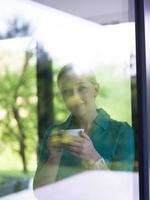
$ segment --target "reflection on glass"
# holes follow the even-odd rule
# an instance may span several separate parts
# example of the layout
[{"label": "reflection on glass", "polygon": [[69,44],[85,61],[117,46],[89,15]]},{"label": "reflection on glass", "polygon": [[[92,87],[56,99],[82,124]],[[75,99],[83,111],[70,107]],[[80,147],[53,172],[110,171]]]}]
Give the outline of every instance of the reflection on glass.
[{"label": "reflection on glass", "polygon": [[[57,194],[66,184],[70,185],[70,191],[72,188],[70,183],[77,180],[83,182],[89,177],[88,183],[92,183],[92,176],[97,173],[97,181],[101,181],[100,184],[104,183],[104,177],[109,177],[109,182],[112,189],[109,194],[114,191],[113,184],[118,185],[117,181],[128,185],[130,189],[130,198],[125,198],[130,200],[133,193],[133,185],[132,172],[138,167],[135,164],[135,145],[134,132],[132,128],[131,81],[130,79],[131,55],[135,55],[134,50],[134,23],[124,23],[104,26],[92,23],[82,19],[78,19],[72,16],[68,16],[64,12],[64,17],[61,22],[66,22],[62,29],[56,18],[55,26],[51,22],[51,37],[49,37],[49,31],[44,32],[45,36],[43,42],[52,57],[53,63],[52,70],[53,82],[48,86],[53,87],[53,95],[51,101],[54,105],[54,123],[49,123],[49,127],[45,132],[40,148],[40,152],[38,164],[34,179],[34,185],[35,193],[38,199],[46,198],[44,190],[39,193],[40,189],[48,186],[47,195],[53,194],[53,198],[57,198]],[[107,184],[100,187],[104,189]],[[122,184],[118,187],[121,191]],[[53,109],[48,111],[53,113]],[[47,93],[47,99],[49,98]]]},{"label": "reflection on glass", "polygon": [[127,123],[114,120],[103,108],[98,108],[95,102],[96,98],[99,93],[99,85],[94,74],[90,71],[86,73],[81,72],[72,64],[67,64],[58,72],[57,82],[66,107],[70,113],[69,117],[62,123],[50,127],[45,135],[45,136],[41,150],[39,165],[35,177],[34,186],[37,187],[52,183],[63,178],[82,172],[88,169],[92,170],[119,170],[132,171],[134,166],[134,138],[131,126]]},{"label": "reflection on glass", "polygon": [[[67,5],[63,4],[59,5],[57,1],[52,0],[58,9],[69,5],[73,7],[72,14],[79,8],[85,12],[78,13],[81,18],[50,8],[45,7],[30,1],[26,2],[17,0],[9,1],[1,2],[0,25],[0,38],[3,39],[30,35],[32,37],[6,41],[0,40],[1,74],[0,121],[1,150],[0,183],[3,187],[4,179],[11,184],[17,178],[16,187],[13,192],[22,189],[22,183],[28,187],[29,178],[27,172],[31,172],[29,177],[34,179],[34,193],[38,200],[60,199],[80,199],[85,200],[94,199],[129,200],[138,199],[138,160],[137,125],[136,80],[134,40],[135,42],[134,22],[128,22],[128,1],[114,0],[110,2],[93,0],[89,1],[85,0],[86,6],[77,2],[69,0]],[[36,144],[39,148],[38,165],[36,161]],[[37,69],[37,87],[38,91],[36,96],[35,69]],[[6,190],[0,189],[0,195],[8,194]],[[22,169],[21,181],[16,177]],[[10,181],[6,176],[15,175]],[[27,190],[22,193],[28,195],[31,191]],[[10,47],[11,53],[3,51]],[[38,129],[36,123],[36,114],[38,119]],[[34,53],[37,52],[37,62]],[[16,194],[16,199],[21,199]],[[90,20],[99,23],[91,23]],[[38,102],[38,114],[36,108]]]}]

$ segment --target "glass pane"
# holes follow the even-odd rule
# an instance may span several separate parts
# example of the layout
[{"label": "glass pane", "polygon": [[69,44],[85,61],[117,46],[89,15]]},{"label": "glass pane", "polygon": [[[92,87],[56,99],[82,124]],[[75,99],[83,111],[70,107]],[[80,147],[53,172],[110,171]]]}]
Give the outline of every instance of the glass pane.
[{"label": "glass pane", "polygon": [[[134,9],[133,2],[118,0],[106,1],[100,0],[84,0],[80,1],[62,0],[63,1],[51,0],[46,2],[42,1],[21,1],[14,0],[12,4],[4,3],[1,16],[3,23],[0,33],[1,39],[18,37],[22,36],[30,36],[30,43],[32,47],[32,60],[30,64],[36,72],[37,96],[35,86],[35,73],[33,79],[33,71],[28,73],[30,80],[25,77],[23,84],[27,85],[26,90],[20,89],[21,94],[27,95],[27,102],[23,100],[22,96],[17,98],[16,104],[19,106],[22,126],[25,133],[25,156],[23,157],[15,154],[12,148],[19,149],[19,145],[18,140],[14,139],[11,144],[11,136],[2,138],[3,146],[7,138],[13,160],[15,162],[13,167],[5,160],[7,174],[14,168],[17,173],[23,169],[26,177],[30,180],[29,189],[14,198],[27,198],[42,200],[52,199],[55,200],[77,199],[88,200],[92,199],[139,200],[137,127],[137,121],[135,51],[135,38]],[[0,120],[1,122],[6,114],[4,110],[0,99]],[[4,121],[0,134],[4,136],[6,126],[3,125],[10,120]],[[28,114],[21,106],[32,106]],[[16,122],[12,121],[12,126],[17,132]],[[5,151],[1,157],[2,162],[7,155]],[[16,75],[12,80],[12,86],[17,80]],[[15,61],[21,60],[20,57],[14,57]],[[0,169],[3,174],[4,165]],[[37,114],[38,124],[36,124],[36,114]],[[20,25],[22,32],[18,32]],[[13,45],[17,48],[18,42]],[[10,29],[6,26],[10,23]],[[4,58],[3,52],[0,57]],[[35,107],[37,105],[37,113]],[[11,90],[15,93],[14,89]]]},{"label": "glass pane", "polygon": [[[48,5],[64,12],[55,11],[55,20],[50,24],[51,34],[47,30],[43,42],[48,48],[52,59],[53,81],[53,101],[54,105],[53,114],[53,121],[49,126],[41,143],[39,161],[34,180],[35,193],[38,199],[46,198],[50,195],[55,199],[62,195],[66,199],[75,199],[79,198],[83,199],[94,198],[112,199],[112,195],[116,199],[138,199],[138,171],[137,148],[136,109],[136,85],[135,80],[136,76],[135,65],[135,30],[133,17],[133,10],[127,1],[112,1],[108,3],[101,1],[97,2],[89,1],[85,4],[75,2],[71,7],[72,2],[64,5],[57,2],[51,1]],[[63,192],[67,186],[68,192]],[[88,12],[89,7],[93,8]],[[106,191],[110,186],[111,190]]]}]

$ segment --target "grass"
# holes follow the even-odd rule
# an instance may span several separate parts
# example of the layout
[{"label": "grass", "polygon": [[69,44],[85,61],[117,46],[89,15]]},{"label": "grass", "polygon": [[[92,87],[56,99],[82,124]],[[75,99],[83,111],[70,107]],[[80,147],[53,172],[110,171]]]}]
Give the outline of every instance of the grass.
[{"label": "grass", "polygon": [[5,182],[5,178],[0,176],[0,185],[1,185]]},{"label": "grass", "polygon": [[[21,159],[18,153],[16,153],[12,152],[11,148],[7,146],[7,148],[2,150],[4,151],[2,153],[1,151],[0,160],[0,164],[1,162],[0,168],[0,172],[3,171],[9,172],[13,172],[12,175],[16,170],[16,175],[22,173],[23,166],[22,165]],[[28,170],[31,171],[35,171],[37,162],[36,159],[36,155],[34,154],[30,156],[30,160],[28,162]]]},{"label": "grass", "polygon": [[29,171],[28,173],[24,173],[21,171],[16,171],[18,170],[14,171],[14,170],[12,171],[0,171],[0,186],[13,180],[13,181],[18,180],[27,180],[33,177],[34,175],[34,171]]},{"label": "grass", "polygon": [[34,171],[30,171],[27,173],[25,173],[21,171],[15,170],[17,171],[14,170],[10,171],[12,170],[6,171],[2,171],[1,169],[0,174],[0,178],[3,177],[9,177],[14,178],[12,177],[19,178],[29,178],[34,176]]},{"label": "grass", "polygon": [[0,164],[1,162],[0,169],[0,185],[2,184],[10,178],[11,179],[15,179],[13,180],[20,179],[25,179],[32,178],[34,175],[36,167],[36,159],[34,155],[31,160],[32,162],[29,163],[28,168],[29,171],[26,173],[25,174],[22,170],[22,165],[20,157],[18,156],[19,155],[14,153],[8,148],[2,152],[0,158]]}]

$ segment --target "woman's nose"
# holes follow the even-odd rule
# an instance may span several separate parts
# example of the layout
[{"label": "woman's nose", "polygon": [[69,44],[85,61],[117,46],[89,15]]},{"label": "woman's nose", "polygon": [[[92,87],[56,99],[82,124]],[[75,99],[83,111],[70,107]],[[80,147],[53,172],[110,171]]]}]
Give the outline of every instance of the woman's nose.
[{"label": "woman's nose", "polygon": [[74,90],[73,91],[72,97],[76,99],[76,98],[79,99],[80,99],[80,97],[79,93],[76,89]]},{"label": "woman's nose", "polygon": [[74,91],[71,96],[67,99],[67,104],[71,106],[76,106],[82,104],[83,102],[81,98],[79,93],[77,92],[79,91]]}]

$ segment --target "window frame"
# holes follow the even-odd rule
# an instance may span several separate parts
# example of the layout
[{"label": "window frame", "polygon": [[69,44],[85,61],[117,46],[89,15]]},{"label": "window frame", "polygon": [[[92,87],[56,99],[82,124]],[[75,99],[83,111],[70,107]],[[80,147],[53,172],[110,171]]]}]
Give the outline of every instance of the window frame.
[{"label": "window frame", "polygon": [[138,133],[139,141],[138,145],[139,151],[139,178],[140,200],[149,200],[150,198],[150,122],[150,103],[149,105],[150,99],[150,90],[149,92],[148,87],[150,84],[150,38],[147,36],[150,35],[150,26],[147,24],[150,23],[150,1],[148,0],[135,0],[135,18],[136,40],[136,58],[137,80],[137,91],[138,113]]}]

